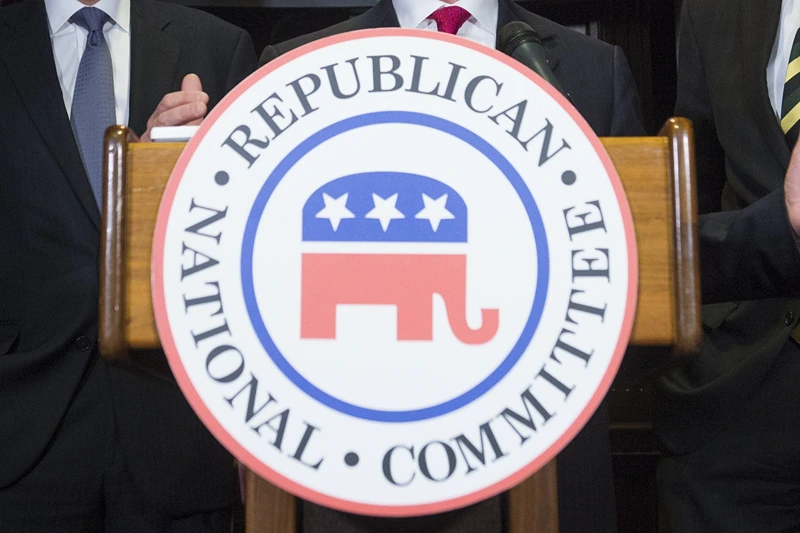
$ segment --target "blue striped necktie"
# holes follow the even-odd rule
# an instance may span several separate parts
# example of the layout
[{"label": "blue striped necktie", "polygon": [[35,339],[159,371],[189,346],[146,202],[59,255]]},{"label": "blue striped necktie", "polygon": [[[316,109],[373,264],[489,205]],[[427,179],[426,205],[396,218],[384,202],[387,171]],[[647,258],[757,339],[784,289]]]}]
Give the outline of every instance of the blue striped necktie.
[{"label": "blue striped necktie", "polygon": [[114,22],[106,13],[96,7],[83,7],[70,18],[70,22],[82,27],[88,31],[86,46],[79,65],[71,109],[71,125],[97,204],[101,207],[102,195],[103,136],[106,128],[116,122],[115,100],[111,54],[103,33],[105,22]]}]

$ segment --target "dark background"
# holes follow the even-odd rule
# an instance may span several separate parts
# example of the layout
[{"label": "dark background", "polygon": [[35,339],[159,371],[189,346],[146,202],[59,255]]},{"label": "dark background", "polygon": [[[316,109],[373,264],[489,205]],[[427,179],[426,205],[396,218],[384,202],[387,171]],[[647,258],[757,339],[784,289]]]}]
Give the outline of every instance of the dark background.
[{"label": "dark background", "polygon": [[[625,51],[640,92],[646,129],[653,136],[673,111],[676,88],[676,24],[681,0],[520,0],[519,4],[545,17],[621,47]],[[620,533],[656,533],[657,507],[655,491],[655,473],[658,451],[651,429],[652,381],[659,365],[667,355],[654,350],[639,349],[628,354],[608,397],[612,423],[611,433]],[[375,0],[171,0],[179,3],[203,9],[249,31],[259,52],[267,45],[323,28],[358,14],[374,4]],[[1,6],[20,0],[0,0]]]},{"label": "dark background", "polygon": [[[675,34],[676,18],[681,0],[519,0],[519,4],[539,14],[562,24],[575,27],[607,42],[618,45],[625,51],[640,90],[646,124],[649,133],[657,133],[663,123],[671,114],[675,98]],[[323,28],[362,12],[376,0],[172,0],[179,3],[204,9],[249,31],[259,52],[266,45]]]}]

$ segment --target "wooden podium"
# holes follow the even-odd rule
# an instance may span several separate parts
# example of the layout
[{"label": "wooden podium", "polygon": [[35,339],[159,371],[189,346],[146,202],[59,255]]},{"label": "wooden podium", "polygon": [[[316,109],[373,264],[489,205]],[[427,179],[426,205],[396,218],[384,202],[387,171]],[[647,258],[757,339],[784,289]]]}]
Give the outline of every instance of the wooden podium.
[{"label": "wooden podium", "polygon": [[[678,356],[697,351],[701,335],[694,168],[694,139],[690,122],[684,119],[670,119],[658,137],[602,139],[620,175],[633,213],[639,257],[639,294],[637,312],[631,339],[631,345],[671,347]],[[184,146],[180,143],[129,143],[129,131],[122,127],[111,127],[106,134],[105,184],[101,254],[101,289],[99,316],[99,345],[102,356],[110,360],[138,365],[153,365],[153,352],[160,348],[151,301],[151,248],[158,207],[169,176]],[[556,465],[554,461],[508,493],[506,510],[508,533],[558,533],[558,514]],[[245,507],[248,533],[296,533],[296,512],[295,498],[248,471]]]}]

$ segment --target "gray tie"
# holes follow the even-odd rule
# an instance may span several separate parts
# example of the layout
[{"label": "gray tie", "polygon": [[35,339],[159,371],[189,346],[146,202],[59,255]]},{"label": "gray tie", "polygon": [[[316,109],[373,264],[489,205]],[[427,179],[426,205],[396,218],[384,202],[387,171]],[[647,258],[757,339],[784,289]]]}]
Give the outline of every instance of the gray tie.
[{"label": "gray tie", "polygon": [[111,55],[103,34],[103,27],[106,22],[113,22],[106,13],[96,7],[86,7],[81,9],[70,18],[70,22],[85,28],[88,32],[86,46],[79,65],[73,98],[71,113],[71,124],[97,204],[101,207],[102,185],[103,134],[106,128],[116,123],[115,100],[113,77],[113,69]]}]

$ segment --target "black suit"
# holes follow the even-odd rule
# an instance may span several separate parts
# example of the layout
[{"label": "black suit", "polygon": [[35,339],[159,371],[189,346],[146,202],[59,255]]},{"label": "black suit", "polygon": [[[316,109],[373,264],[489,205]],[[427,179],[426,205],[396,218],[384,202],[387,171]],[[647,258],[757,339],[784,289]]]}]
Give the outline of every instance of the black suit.
[{"label": "black suit", "polygon": [[[627,136],[645,134],[641,124],[638,94],[624,56],[620,49],[565,28],[525,10],[509,0],[499,0],[498,29],[511,21],[522,20],[537,31],[547,49],[549,64],[565,91],[569,93],[574,104],[599,136]],[[577,439],[558,457],[561,533],[581,532],[604,533],[616,530],[615,508],[608,437],[608,424],[606,410],[602,407]],[[332,512],[317,506],[306,504],[304,510],[304,533],[328,533],[386,531],[499,533],[502,528],[500,498],[495,498],[468,509],[437,516],[410,520],[378,520]],[[383,0],[365,14],[322,31],[266,48],[261,57],[262,65],[292,49],[317,39],[345,32],[371,28],[400,26],[391,0]]]},{"label": "black suit", "polygon": [[[58,445],[61,433],[69,430],[70,410],[75,401],[107,411],[112,418],[103,435],[85,435],[86,440],[111,439],[121,444],[124,460],[135,484],[149,502],[172,516],[231,506],[227,489],[233,486],[232,459],[203,428],[175,385],[96,361],[100,216],[73,136],[58,80],[43,0],[30,0],[0,9],[0,217],[0,458],[0,492],[25,479]],[[139,135],[164,94],[179,90],[184,74],[197,73],[213,106],[256,66],[251,38],[243,31],[203,13],[172,4],[136,0],[131,2],[130,126]],[[88,399],[82,389],[87,383],[95,396]]]},{"label": "black suit", "polygon": [[705,532],[800,531],[800,425],[796,422],[800,401],[800,347],[789,337],[800,316],[800,257],[787,216],[782,188],[791,152],[768,97],[766,71],[779,23],[781,0],[685,0],[680,35],[678,100],[675,114],[693,119],[696,128],[702,286],[704,335],[701,355],[685,366],[672,370],[661,383],[660,411],[655,426],[667,452],[659,470],[663,529],[682,533]]}]

